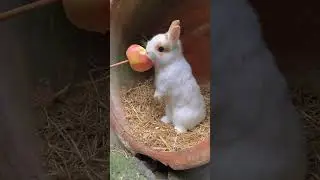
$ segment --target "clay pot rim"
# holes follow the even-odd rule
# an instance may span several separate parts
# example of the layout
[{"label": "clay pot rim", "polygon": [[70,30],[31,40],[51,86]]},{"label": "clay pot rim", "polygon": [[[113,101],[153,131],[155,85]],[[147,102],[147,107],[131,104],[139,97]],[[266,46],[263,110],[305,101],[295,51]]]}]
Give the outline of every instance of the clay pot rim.
[{"label": "clay pot rim", "polygon": [[181,151],[175,152],[170,152],[158,151],[154,150],[147,146],[142,143],[137,142],[131,135],[127,133],[124,127],[127,126],[121,102],[120,101],[119,96],[110,96],[110,121],[111,127],[115,132],[118,137],[125,147],[129,150],[134,154],[138,154],[137,153],[145,155],[159,161],[165,165],[169,166],[175,170],[184,170],[194,168],[206,164],[210,162],[210,136],[198,144],[190,148],[185,149]]}]

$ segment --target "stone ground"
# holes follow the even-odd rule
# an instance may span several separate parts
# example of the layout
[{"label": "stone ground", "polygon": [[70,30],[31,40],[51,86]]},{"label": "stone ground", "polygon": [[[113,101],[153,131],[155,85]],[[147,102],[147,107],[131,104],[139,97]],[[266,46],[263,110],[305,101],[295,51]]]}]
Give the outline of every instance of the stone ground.
[{"label": "stone ground", "polygon": [[150,179],[151,180],[156,179],[154,174],[148,169],[138,160],[134,157],[130,156],[129,157],[125,151],[123,151],[114,149],[113,151],[112,149],[110,156],[110,161],[112,162],[110,165],[110,178],[113,179],[126,179],[130,180],[131,179],[142,180],[146,180]]},{"label": "stone ground", "polygon": [[166,167],[158,164],[154,162],[149,159],[141,157],[141,160],[133,156],[127,152],[115,134],[111,129],[110,132],[110,151],[111,149],[110,158],[110,172],[111,180],[115,180],[119,179],[126,180],[166,180],[181,180],[186,178],[179,178],[175,173],[171,171]]}]

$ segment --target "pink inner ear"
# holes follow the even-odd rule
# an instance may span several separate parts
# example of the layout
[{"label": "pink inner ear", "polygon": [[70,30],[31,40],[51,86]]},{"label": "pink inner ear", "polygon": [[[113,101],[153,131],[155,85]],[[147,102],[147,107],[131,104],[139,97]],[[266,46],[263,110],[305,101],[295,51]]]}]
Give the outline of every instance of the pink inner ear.
[{"label": "pink inner ear", "polygon": [[175,41],[179,39],[180,37],[180,26],[176,26],[172,27],[172,28],[169,33],[170,40]]}]

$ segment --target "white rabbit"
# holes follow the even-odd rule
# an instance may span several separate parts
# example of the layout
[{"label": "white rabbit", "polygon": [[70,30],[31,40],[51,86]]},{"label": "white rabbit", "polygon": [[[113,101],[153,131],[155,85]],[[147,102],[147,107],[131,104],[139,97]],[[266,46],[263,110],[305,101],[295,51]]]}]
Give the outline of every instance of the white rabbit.
[{"label": "white rabbit", "polygon": [[155,69],[155,89],[154,98],[158,100],[165,99],[165,115],[161,119],[162,122],[167,123],[173,123],[176,132],[182,133],[192,129],[202,121],[205,119],[206,112],[204,100],[203,96],[201,95],[200,88],[195,79],[192,73],[192,70],[189,64],[186,60],[183,54],[180,38],[180,20],[176,20],[172,22],[168,32],[154,36],[151,40],[147,42],[146,48],[148,56],[152,59]]}]

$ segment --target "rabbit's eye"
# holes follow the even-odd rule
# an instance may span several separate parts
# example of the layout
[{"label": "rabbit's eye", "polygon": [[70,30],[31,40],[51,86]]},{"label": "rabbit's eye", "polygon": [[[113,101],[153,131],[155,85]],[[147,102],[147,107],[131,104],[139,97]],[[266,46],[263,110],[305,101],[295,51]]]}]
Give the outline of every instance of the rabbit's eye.
[{"label": "rabbit's eye", "polygon": [[158,46],[158,51],[161,52],[163,52],[165,50],[164,47],[160,46],[159,48]]}]

